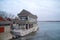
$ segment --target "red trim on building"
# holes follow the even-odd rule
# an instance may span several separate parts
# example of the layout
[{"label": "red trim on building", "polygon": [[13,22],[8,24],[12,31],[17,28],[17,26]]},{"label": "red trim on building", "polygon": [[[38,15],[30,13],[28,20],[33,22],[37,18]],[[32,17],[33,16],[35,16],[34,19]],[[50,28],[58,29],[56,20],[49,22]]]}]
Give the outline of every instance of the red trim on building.
[{"label": "red trim on building", "polygon": [[4,26],[0,27],[0,33],[3,33],[4,31]]},{"label": "red trim on building", "polygon": [[0,21],[4,21],[6,20],[2,17],[0,17]]}]

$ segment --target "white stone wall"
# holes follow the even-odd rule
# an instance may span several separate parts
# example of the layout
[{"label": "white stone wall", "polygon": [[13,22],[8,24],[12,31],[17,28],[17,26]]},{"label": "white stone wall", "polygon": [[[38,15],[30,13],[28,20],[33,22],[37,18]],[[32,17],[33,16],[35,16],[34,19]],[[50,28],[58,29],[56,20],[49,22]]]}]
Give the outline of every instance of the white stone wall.
[{"label": "white stone wall", "polygon": [[10,26],[5,26],[5,31],[6,33],[10,32],[11,28],[10,30]]},{"label": "white stone wall", "polygon": [[28,21],[31,22],[36,22],[38,20],[33,18],[32,18],[28,16]]},{"label": "white stone wall", "polygon": [[7,40],[13,37],[12,36],[10,33],[10,26],[4,26],[5,28],[3,29],[5,29],[3,33],[0,33],[0,40]]},{"label": "white stone wall", "polygon": [[39,25],[37,24],[33,24],[34,27],[37,27]]}]

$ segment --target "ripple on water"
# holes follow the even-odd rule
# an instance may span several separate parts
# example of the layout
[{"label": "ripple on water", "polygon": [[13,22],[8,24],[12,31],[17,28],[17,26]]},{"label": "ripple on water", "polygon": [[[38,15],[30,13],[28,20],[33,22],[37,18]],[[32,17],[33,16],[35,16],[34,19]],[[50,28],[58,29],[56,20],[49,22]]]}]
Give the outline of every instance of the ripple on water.
[{"label": "ripple on water", "polygon": [[45,23],[44,21],[43,23],[39,23],[38,26],[39,26],[39,30],[35,33],[32,33],[26,36],[17,38],[15,39],[11,39],[14,40],[60,40],[60,23],[56,22],[57,23],[51,23],[53,22],[47,23],[48,22]]}]

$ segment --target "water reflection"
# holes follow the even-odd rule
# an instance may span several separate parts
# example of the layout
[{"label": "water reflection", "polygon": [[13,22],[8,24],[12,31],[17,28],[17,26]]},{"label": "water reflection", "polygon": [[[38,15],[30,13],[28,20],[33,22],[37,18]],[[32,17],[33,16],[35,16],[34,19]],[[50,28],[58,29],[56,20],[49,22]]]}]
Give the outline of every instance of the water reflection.
[{"label": "water reflection", "polygon": [[37,32],[32,32],[34,33],[31,33],[23,37],[20,37],[12,39],[10,40],[32,40],[32,38],[36,36]]}]

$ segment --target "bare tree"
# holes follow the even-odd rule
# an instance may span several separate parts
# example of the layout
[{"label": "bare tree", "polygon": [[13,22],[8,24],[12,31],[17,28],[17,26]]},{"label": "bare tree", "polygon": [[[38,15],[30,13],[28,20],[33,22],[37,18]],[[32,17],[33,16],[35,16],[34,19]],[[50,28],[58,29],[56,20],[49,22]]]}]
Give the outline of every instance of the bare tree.
[{"label": "bare tree", "polygon": [[4,11],[0,11],[0,16],[4,18],[13,18],[15,16],[12,14],[8,14],[8,13]]},{"label": "bare tree", "polygon": [[7,13],[3,11],[0,11],[0,16],[4,18],[7,17]]}]

